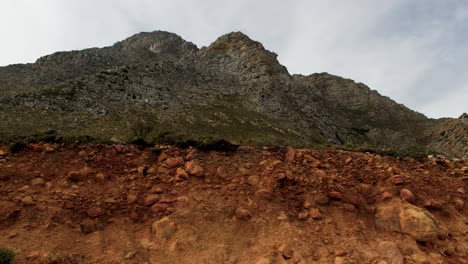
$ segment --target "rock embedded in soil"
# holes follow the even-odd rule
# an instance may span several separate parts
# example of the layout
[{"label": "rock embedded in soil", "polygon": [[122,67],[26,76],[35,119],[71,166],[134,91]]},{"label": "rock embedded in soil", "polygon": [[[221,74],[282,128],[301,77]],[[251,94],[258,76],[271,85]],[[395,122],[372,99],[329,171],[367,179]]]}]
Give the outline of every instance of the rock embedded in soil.
[{"label": "rock embedded in soil", "polygon": [[278,167],[284,163],[280,160],[276,160],[272,162],[271,165],[273,167]]},{"label": "rock embedded in soil", "polygon": [[302,211],[304,212],[300,212],[297,217],[299,221],[300,220],[307,220],[309,217],[309,212],[307,211]]},{"label": "rock embedded in soil", "polygon": [[278,248],[278,250],[282,255],[284,258],[285,259],[291,259],[293,256],[294,251],[290,246],[285,244],[281,244]]},{"label": "rock embedded in soil", "polygon": [[325,205],[329,203],[330,201],[330,199],[326,196],[321,195],[319,196],[315,199],[315,202],[320,205]]},{"label": "rock embedded in soil", "polygon": [[127,202],[128,204],[132,204],[138,200],[136,199],[138,199],[136,195],[132,194],[128,194],[127,197]]},{"label": "rock embedded in soil", "polygon": [[160,199],[160,195],[156,194],[149,194],[151,195],[147,195],[144,200],[144,204],[147,206],[151,205],[158,201]]},{"label": "rock embedded in soil", "polygon": [[402,231],[412,236],[415,240],[425,242],[432,241],[436,239],[439,232],[439,228],[435,219],[433,215],[427,211],[423,209],[416,207],[411,207],[413,208],[403,210],[400,213],[400,220]]},{"label": "rock embedded in soil", "polygon": [[390,241],[382,241],[378,244],[377,248],[380,252],[382,255],[386,256],[387,259],[390,260],[390,264],[404,264],[404,258],[400,250],[394,242]]},{"label": "rock embedded in soil", "polygon": [[70,180],[75,181],[81,181],[85,179],[85,177],[82,172],[78,171],[70,171],[68,174],[67,178]]},{"label": "rock embedded in soil", "polygon": [[412,255],[411,256],[411,260],[416,264],[431,264],[431,263],[428,258],[424,253],[420,252],[421,253],[416,253]]},{"label": "rock embedded in soil", "polygon": [[23,198],[22,197],[21,202],[22,204],[28,206],[34,205],[35,203],[32,197],[31,196],[27,196]]},{"label": "rock embedded in soil", "polygon": [[80,223],[80,228],[81,232],[85,234],[89,234],[96,231],[100,229],[102,225],[99,221],[95,219],[90,219],[89,218],[82,220]]},{"label": "rock embedded in soil", "polygon": [[156,239],[158,239],[162,238],[167,239],[171,238],[173,234],[177,231],[176,224],[168,217],[164,217],[152,223],[152,231]]},{"label": "rock embedded in soil", "polygon": [[288,146],[287,148],[286,146],[285,161],[289,163],[294,161],[296,154],[294,149],[293,148]]},{"label": "rock embedded in soil", "polygon": [[395,185],[400,185],[406,182],[405,181],[401,176],[395,176],[391,178],[391,183]]},{"label": "rock embedded in soil", "polygon": [[139,168],[138,166],[137,173],[140,178],[141,177],[146,176],[148,170],[148,166],[140,166]]},{"label": "rock embedded in soil", "polygon": [[401,199],[410,203],[413,204],[415,203],[415,199],[414,195],[410,190],[406,189],[402,189],[401,191],[400,189],[400,197]]},{"label": "rock embedded in soil", "polygon": [[323,215],[322,214],[318,208],[313,208],[309,210],[309,215],[312,219],[316,220],[323,219]]},{"label": "rock embedded in soil", "polygon": [[184,165],[185,162],[183,158],[179,156],[178,157],[174,157],[168,158],[166,159],[166,163],[169,168],[174,168],[178,166]]},{"label": "rock embedded in soil", "polygon": [[342,194],[339,192],[335,191],[331,191],[328,193],[328,197],[331,199],[336,200],[341,200],[342,198]]},{"label": "rock embedded in soil", "polygon": [[184,179],[188,179],[189,177],[186,171],[185,170],[181,168],[177,168],[176,172],[176,176],[175,180],[178,181],[180,181]]},{"label": "rock embedded in soil", "polygon": [[107,178],[105,174],[101,173],[97,173],[95,176],[95,178],[98,182],[102,184],[106,182]]},{"label": "rock embedded in soil", "polygon": [[390,202],[379,206],[375,216],[375,222],[377,227],[382,230],[394,231],[406,233],[415,239],[415,240],[425,242],[434,240],[437,236],[439,229],[437,224],[433,215],[427,211],[411,204],[399,202],[396,198]]},{"label": "rock embedded in soil", "polygon": [[382,193],[382,198],[383,200],[387,200],[393,198],[393,194],[390,192],[386,191]]},{"label": "rock embedded in soil", "polygon": [[455,208],[459,210],[462,210],[464,206],[465,202],[460,198],[455,198],[454,200]]},{"label": "rock embedded in soil", "polygon": [[235,212],[235,215],[237,219],[246,221],[247,220],[251,219],[251,213],[246,209],[239,207],[241,208],[237,208]]},{"label": "rock embedded in soil", "polygon": [[273,264],[273,261],[267,258],[261,258],[256,262],[254,263],[256,264]]},{"label": "rock embedded in soil", "polygon": [[87,210],[87,215],[91,218],[96,218],[105,214],[105,210],[103,208],[96,206],[92,207]]},{"label": "rock embedded in soil", "polygon": [[259,176],[255,175],[251,175],[253,176],[249,176],[247,179],[247,183],[253,186],[257,186],[258,185],[260,181]]},{"label": "rock embedded in soil", "polygon": [[204,175],[204,171],[202,167],[193,161],[190,161],[185,163],[185,171],[190,175],[191,175],[195,176],[200,177]]},{"label": "rock embedded in soil", "polygon": [[439,201],[431,199],[429,199],[424,201],[424,207],[429,208],[427,209],[437,210],[441,210],[443,207],[443,203]]},{"label": "rock embedded in soil", "polygon": [[166,211],[169,207],[169,205],[165,203],[156,203],[151,206],[151,211],[155,213],[162,213]]},{"label": "rock embedded in soil", "polygon": [[43,186],[45,184],[45,180],[44,179],[39,177],[40,178],[36,178],[32,180],[31,181],[31,185],[34,186]]}]

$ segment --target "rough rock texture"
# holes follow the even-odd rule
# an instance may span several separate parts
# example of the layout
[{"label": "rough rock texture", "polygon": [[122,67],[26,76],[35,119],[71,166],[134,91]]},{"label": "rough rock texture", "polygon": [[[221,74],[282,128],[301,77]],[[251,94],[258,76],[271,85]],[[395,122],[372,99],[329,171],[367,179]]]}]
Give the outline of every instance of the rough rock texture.
[{"label": "rough rock texture", "polygon": [[[193,44],[172,33],[157,31],[149,33],[141,33],[108,47],[56,53],[40,58],[34,64],[14,65],[0,68],[0,138],[9,138],[28,135],[55,129],[60,136],[75,138],[92,137],[101,140],[120,142],[128,141],[134,136],[144,136],[148,139],[157,137],[161,132],[174,132],[190,138],[211,136],[240,143],[309,146],[316,144],[337,144],[372,145],[384,148],[419,150],[431,150],[466,159],[468,154],[466,114],[459,119],[429,119],[379,94],[361,83],[326,73],[318,73],[307,76],[289,74],[286,68],[277,61],[276,54],[264,49],[261,43],[252,40],[238,31],[222,36],[209,46],[199,49]],[[143,129],[138,130],[139,124],[153,124],[145,134]]]},{"label": "rough rock texture", "polygon": [[422,208],[413,205],[408,203],[402,202],[398,199],[394,199],[378,207],[376,214],[376,226],[383,230],[395,231],[404,233],[409,235],[418,241],[429,241],[434,240],[437,236],[439,229],[434,217],[431,213]]}]

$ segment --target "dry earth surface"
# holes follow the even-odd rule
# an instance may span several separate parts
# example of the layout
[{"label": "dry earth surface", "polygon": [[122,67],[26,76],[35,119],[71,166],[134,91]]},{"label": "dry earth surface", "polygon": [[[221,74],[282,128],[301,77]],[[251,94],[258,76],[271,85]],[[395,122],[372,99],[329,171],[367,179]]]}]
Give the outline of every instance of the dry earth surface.
[{"label": "dry earth surface", "polygon": [[423,161],[336,150],[285,149],[242,147],[232,152],[204,152],[193,149],[165,148],[161,153],[152,149],[140,150],[134,146],[33,144],[26,150],[16,154],[7,153],[7,146],[0,146],[0,247],[12,248],[17,254],[16,263],[76,264],[81,263],[161,264],[168,263],[245,263],[262,264],[285,263],[373,263],[378,264],[417,263],[468,263],[468,211],[466,201],[468,166],[463,161],[432,158]]}]

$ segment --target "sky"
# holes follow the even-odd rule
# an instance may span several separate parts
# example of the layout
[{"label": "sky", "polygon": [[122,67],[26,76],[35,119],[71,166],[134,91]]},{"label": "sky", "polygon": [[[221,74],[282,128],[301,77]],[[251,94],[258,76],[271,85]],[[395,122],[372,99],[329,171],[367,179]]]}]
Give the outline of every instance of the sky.
[{"label": "sky", "polygon": [[259,41],[268,49],[276,53],[281,64],[285,65],[290,73],[307,75],[317,72],[326,72],[361,82],[400,103],[431,118],[448,117],[457,117],[468,110],[468,1],[462,0],[292,0],[288,1],[280,0],[174,0],[168,1],[148,0],[0,0],[0,66],[18,63],[31,63],[40,57],[54,52],[107,46],[140,32],[163,30],[175,33],[200,47],[207,46],[222,35],[234,31],[241,31],[253,39]]}]

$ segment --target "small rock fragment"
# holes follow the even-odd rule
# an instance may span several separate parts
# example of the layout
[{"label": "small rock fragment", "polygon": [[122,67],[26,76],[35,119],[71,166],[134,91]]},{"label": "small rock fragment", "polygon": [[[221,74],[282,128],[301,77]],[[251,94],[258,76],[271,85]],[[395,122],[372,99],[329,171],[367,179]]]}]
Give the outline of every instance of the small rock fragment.
[{"label": "small rock fragment", "polygon": [[103,208],[96,206],[94,207],[92,207],[87,210],[87,215],[91,218],[96,218],[105,214],[105,212]]},{"label": "small rock fragment", "polygon": [[170,169],[171,168],[172,168],[183,165],[185,163],[183,158],[179,156],[180,157],[174,157],[168,158],[166,159],[166,163]]},{"label": "small rock fragment", "polygon": [[240,220],[249,220],[251,217],[251,213],[246,209],[240,207],[236,209],[235,214],[236,218]]},{"label": "small rock fragment", "polygon": [[345,203],[342,205],[344,210],[351,212],[355,211],[356,207],[355,209],[355,206],[349,203]]},{"label": "small rock fragment", "polygon": [[148,170],[148,166],[140,166],[139,168],[138,166],[137,172],[139,177],[147,176],[146,175]]},{"label": "small rock fragment", "polygon": [[101,224],[96,220],[87,218],[80,222],[80,226],[81,232],[85,234],[89,234],[97,230],[101,227]]},{"label": "small rock fragment", "polygon": [[68,174],[68,179],[74,181],[80,181],[84,180],[85,176],[79,171],[70,171]]},{"label": "small rock fragment", "polygon": [[391,264],[404,264],[404,259],[402,254],[400,250],[394,242],[388,241],[381,241],[378,245],[378,250],[385,256],[389,259]]},{"label": "small rock fragment", "polygon": [[137,201],[137,196],[133,194],[128,194],[127,197],[127,202],[128,204],[132,204]]},{"label": "small rock fragment", "polygon": [[295,150],[291,147],[287,146],[289,147],[286,147],[285,160],[286,162],[290,162],[294,161],[295,157]]},{"label": "small rock fragment", "polygon": [[298,215],[298,220],[307,220],[309,216],[309,212],[307,211],[303,211],[302,213],[301,211]]},{"label": "small rock fragment", "polygon": [[341,200],[342,198],[342,194],[340,192],[334,191],[332,191],[328,193],[328,197],[334,200]]},{"label": "small rock fragment", "polygon": [[152,212],[157,213],[161,213],[166,211],[169,207],[170,206],[166,203],[156,203],[152,205],[150,209],[151,209]]},{"label": "small rock fragment", "polygon": [[36,178],[32,180],[31,181],[31,185],[34,186],[43,186],[45,184],[45,180],[43,178],[37,177],[39,178]]},{"label": "small rock fragment", "polygon": [[293,250],[289,245],[283,244],[278,247],[278,250],[282,255],[285,259],[291,259],[293,255],[294,251]]},{"label": "small rock fragment", "polygon": [[309,210],[309,215],[312,219],[316,220],[321,219],[323,219],[323,216],[318,208],[313,208]]},{"label": "small rock fragment", "polygon": [[164,217],[159,220],[155,221],[152,225],[152,230],[157,239],[158,238],[170,239],[172,236],[177,230],[176,226],[174,221],[173,221],[168,217]]},{"label": "small rock fragment", "polygon": [[107,179],[107,177],[102,173],[97,173],[95,177],[98,182],[102,184],[103,182],[104,184]]},{"label": "small rock fragment", "polygon": [[32,197],[31,196],[27,196],[22,199],[21,200],[22,204],[24,205],[31,206],[29,205],[34,205],[35,203]]},{"label": "small rock fragment", "polygon": [[405,201],[410,202],[408,203],[414,204],[415,200],[415,198],[413,194],[410,190],[406,189],[402,189],[401,191],[400,189],[400,198]]},{"label": "small rock fragment", "polygon": [[428,208],[429,209],[437,210],[441,210],[443,206],[442,202],[435,200],[429,199],[424,201],[424,207]]},{"label": "small rock fragment", "polygon": [[283,162],[279,160],[276,160],[272,162],[271,165],[272,167],[276,167],[281,165]]},{"label": "small rock fragment", "polygon": [[199,177],[200,177],[204,175],[204,171],[202,167],[194,162],[195,161],[190,161],[185,163],[185,170],[188,174],[193,175]]},{"label": "small rock fragment", "polygon": [[460,198],[456,198],[454,199],[455,207],[456,209],[461,210],[463,209],[465,201]]},{"label": "small rock fragment", "polygon": [[158,201],[160,198],[161,197],[157,194],[151,194],[147,196],[146,196],[144,200],[144,204],[147,206],[151,205]]},{"label": "small rock fragment", "polygon": [[188,179],[189,177],[187,173],[184,169],[180,168],[177,168],[176,173],[176,181],[180,181],[184,179]]},{"label": "small rock fragment", "polygon": [[247,179],[247,183],[253,186],[255,186],[259,184],[260,180],[258,176],[256,175],[251,175],[253,176],[249,176]]},{"label": "small rock fragment", "polygon": [[273,263],[270,259],[266,258],[262,258],[258,260],[255,264],[273,264]]},{"label": "small rock fragment", "polygon": [[320,205],[325,205],[329,203],[330,201],[331,200],[327,197],[322,195],[318,197],[315,200],[316,203]]},{"label": "small rock fragment", "polygon": [[384,193],[383,191],[382,198],[383,200],[387,200],[392,198],[393,196],[393,194],[387,191],[385,191]]},{"label": "small rock fragment", "polygon": [[406,182],[404,180],[401,176],[395,176],[391,178],[391,180],[392,184],[396,185],[400,185]]},{"label": "small rock fragment", "polygon": [[424,253],[420,252],[421,253],[418,253],[411,255],[411,259],[413,260],[415,264],[429,264],[431,263],[428,259],[426,255]]}]

